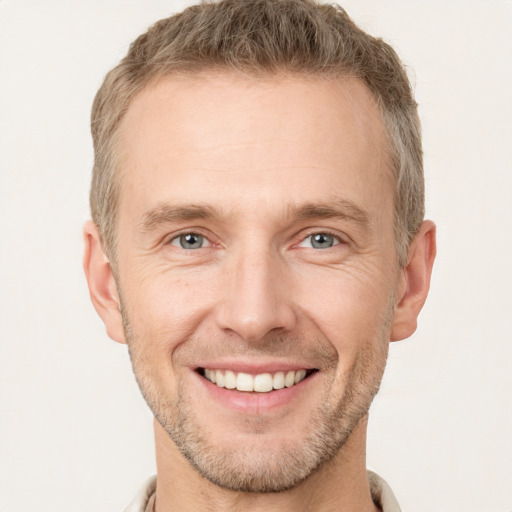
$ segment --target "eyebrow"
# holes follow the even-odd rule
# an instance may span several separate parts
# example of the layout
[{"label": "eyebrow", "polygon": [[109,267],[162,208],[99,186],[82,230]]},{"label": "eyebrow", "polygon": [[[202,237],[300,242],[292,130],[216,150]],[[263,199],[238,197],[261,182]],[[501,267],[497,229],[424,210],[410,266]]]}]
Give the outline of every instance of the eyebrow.
[{"label": "eyebrow", "polygon": [[205,204],[177,205],[163,204],[150,210],[143,215],[140,225],[142,231],[146,232],[150,231],[163,224],[168,223],[183,221],[218,218],[220,217],[220,212],[211,205]]},{"label": "eyebrow", "polygon": [[367,211],[366,211],[353,202],[342,198],[337,198],[335,201],[327,203],[313,203],[302,205],[298,207],[291,207],[289,213],[290,217],[300,220],[306,220],[316,218],[333,218],[345,221],[350,221],[363,226],[367,226],[370,222],[370,217]]},{"label": "eyebrow", "polygon": [[[364,227],[370,223],[370,218],[368,213],[352,201],[340,198],[324,203],[308,203],[300,205],[289,205],[286,211],[287,218],[300,221],[327,218],[353,222]],[[200,203],[196,204],[176,205],[164,203],[146,212],[142,217],[140,224],[141,231],[149,232],[161,225],[174,222],[213,219],[220,219],[225,216],[221,211],[212,205]]]}]

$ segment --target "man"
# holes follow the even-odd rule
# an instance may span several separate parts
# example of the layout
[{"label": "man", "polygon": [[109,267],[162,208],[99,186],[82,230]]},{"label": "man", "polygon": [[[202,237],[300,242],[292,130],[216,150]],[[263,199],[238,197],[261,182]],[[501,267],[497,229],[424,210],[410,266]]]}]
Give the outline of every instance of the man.
[{"label": "man", "polygon": [[92,300],[112,340],[127,344],[137,382],[155,417],[157,473],[127,511],[277,510],[282,511],[399,511],[399,506],[383,479],[365,470],[365,441],[369,407],[382,379],[389,342],[410,336],[427,295],[435,251],[435,226],[424,218],[422,155],[416,104],[400,61],[390,46],[358,29],[342,9],[305,0],[231,0],[192,7],[155,25],[133,43],[126,57],[108,74],[95,99],[92,116],[95,161],[91,194],[92,221],[85,225],[85,268]]}]

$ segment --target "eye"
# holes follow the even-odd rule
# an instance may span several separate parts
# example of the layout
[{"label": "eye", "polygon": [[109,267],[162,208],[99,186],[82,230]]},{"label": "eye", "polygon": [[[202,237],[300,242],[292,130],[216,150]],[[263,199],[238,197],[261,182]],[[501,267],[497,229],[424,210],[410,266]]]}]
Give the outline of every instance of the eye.
[{"label": "eye", "polygon": [[210,242],[204,237],[196,233],[185,233],[176,237],[171,240],[170,245],[178,247],[189,250],[198,249],[210,246]]},{"label": "eye", "polygon": [[337,237],[328,233],[315,233],[305,238],[299,245],[301,247],[308,247],[316,249],[327,249],[332,247],[341,243],[340,239]]}]

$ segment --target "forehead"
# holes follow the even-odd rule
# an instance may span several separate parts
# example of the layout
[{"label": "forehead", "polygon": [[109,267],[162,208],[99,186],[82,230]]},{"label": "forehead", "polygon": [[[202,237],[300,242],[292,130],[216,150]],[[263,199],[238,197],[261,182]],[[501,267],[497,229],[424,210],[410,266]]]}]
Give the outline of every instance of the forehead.
[{"label": "forehead", "polygon": [[370,207],[389,202],[392,193],[385,134],[381,113],[369,90],[355,78],[331,79],[278,76],[261,79],[227,73],[209,72],[195,77],[175,76],[161,79],[147,88],[133,100],[121,126],[119,148],[122,165],[120,204],[130,204],[131,214],[137,206],[142,210],[151,209],[163,202],[202,202],[215,201],[261,208],[264,204],[312,202],[324,200],[326,195],[342,193]]}]

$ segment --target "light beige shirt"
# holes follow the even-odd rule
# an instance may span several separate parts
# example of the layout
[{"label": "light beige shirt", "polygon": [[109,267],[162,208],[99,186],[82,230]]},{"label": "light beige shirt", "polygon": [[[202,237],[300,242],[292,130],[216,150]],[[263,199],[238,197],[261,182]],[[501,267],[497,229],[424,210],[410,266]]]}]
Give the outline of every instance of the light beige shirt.
[{"label": "light beige shirt", "polygon": [[[367,471],[368,480],[370,485],[371,492],[374,503],[381,508],[382,512],[401,512],[399,505],[390,487],[380,476],[373,472]],[[123,512],[153,512],[154,506],[156,483],[156,475],[147,480],[128,507]]]}]

